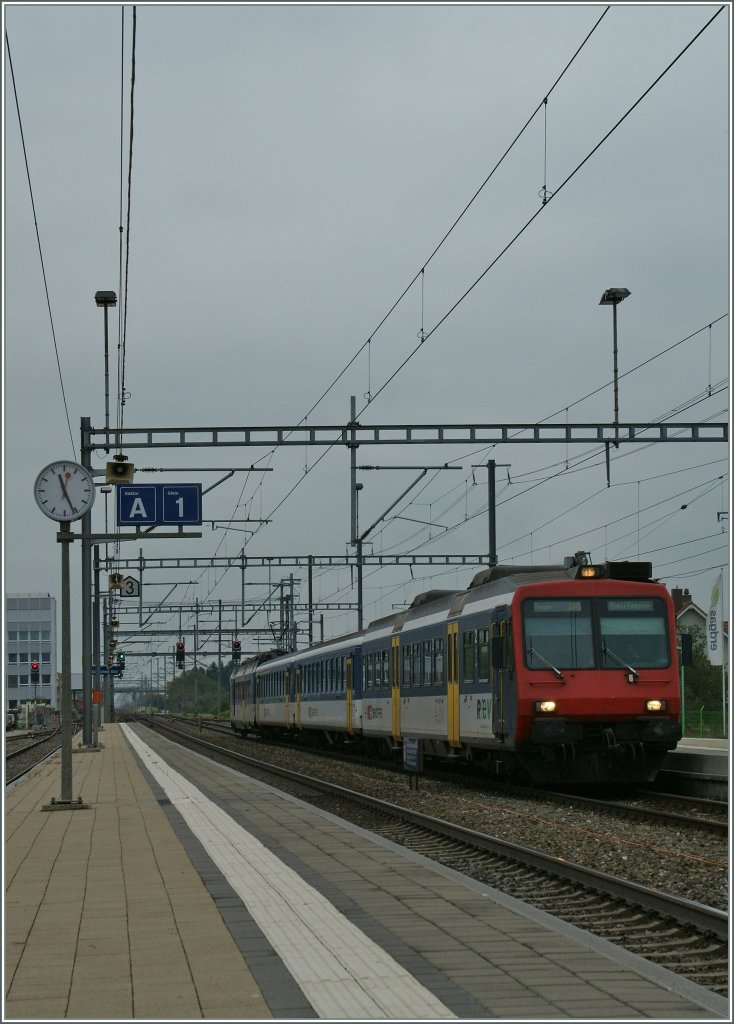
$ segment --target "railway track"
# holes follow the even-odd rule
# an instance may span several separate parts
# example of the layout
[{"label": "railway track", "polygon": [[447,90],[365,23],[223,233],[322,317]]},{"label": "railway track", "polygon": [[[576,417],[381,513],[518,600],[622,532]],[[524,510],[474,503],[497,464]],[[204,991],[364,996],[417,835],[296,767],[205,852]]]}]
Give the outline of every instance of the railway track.
[{"label": "railway track", "polygon": [[593,869],[521,844],[509,842],[412,809],[262,761],[216,743],[197,734],[198,727],[183,729],[180,723],[156,723],[152,727],[221,762],[266,776],[271,782],[274,777],[293,794],[478,881],[483,882],[544,911],[614,943],[722,995],[728,994],[728,916],[725,911],[654,889]]},{"label": "railway track", "polygon": [[17,738],[11,749],[6,749],[5,759],[6,771],[6,787],[18,781],[39,764],[53,754],[60,748],[62,740],[61,726],[50,732],[46,732],[39,738],[29,735]]},{"label": "railway track", "polygon": [[[451,783],[459,787],[480,789],[535,802],[595,810],[633,821],[664,824],[673,827],[696,830],[724,837],[729,834],[728,807],[727,803],[670,794],[657,794],[648,790],[640,790],[620,798],[616,797],[589,796],[576,791],[543,790],[538,787],[528,787],[462,771],[458,774],[447,770],[430,769],[424,772],[424,777]],[[375,762],[359,756],[350,756],[346,751],[322,752],[309,748],[309,754],[340,760],[350,764],[359,763],[374,766]],[[200,726],[191,724],[191,728],[233,738],[230,726],[221,723],[202,721]],[[404,775],[402,766],[381,762],[380,767]],[[275,743],[277,749],[283,745]]]}]

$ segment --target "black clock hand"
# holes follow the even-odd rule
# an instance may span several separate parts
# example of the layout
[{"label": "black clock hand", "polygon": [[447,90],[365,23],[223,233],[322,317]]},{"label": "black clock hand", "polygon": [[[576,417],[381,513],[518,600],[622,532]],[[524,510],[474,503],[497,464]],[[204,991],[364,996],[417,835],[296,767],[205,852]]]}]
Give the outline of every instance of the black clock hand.
[{"label": "black clock hand", "polygon": [[61,486],[63,496],[67,501],[72,509],[72,511],[75,511],[74,506],[72,502],[67,493],[63,477],[61,474],[58,474],[58,479]]}]

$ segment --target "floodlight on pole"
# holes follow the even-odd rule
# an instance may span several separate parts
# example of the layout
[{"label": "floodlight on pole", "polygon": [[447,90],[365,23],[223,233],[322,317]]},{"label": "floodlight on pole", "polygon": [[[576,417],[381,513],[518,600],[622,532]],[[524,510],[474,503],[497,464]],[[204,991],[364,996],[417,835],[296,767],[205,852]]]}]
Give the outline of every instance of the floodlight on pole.
[{"label": "floodlight on pole", "polygon": [[627,288],[611,288],[604,291],[599,304],[604,305],[612,305],[613,309],[613,367],[614,389],[614,407],[615,447],[619,448],[619,415],[618,392],[617,333],[617,305],[631,294]]}]

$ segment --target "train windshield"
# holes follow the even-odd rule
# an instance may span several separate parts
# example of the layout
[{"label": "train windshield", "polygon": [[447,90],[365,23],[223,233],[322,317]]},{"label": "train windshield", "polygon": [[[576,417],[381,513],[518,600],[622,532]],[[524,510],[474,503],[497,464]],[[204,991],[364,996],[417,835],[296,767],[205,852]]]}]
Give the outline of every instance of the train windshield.
[{"label": "train windshield", "polygon": [[561,670],[626,667],[633,671],[642,668],[662,668],[670,664],[667,622],[664,601],[659,598],[633,598],[578,599],[554,598],[528,599],[523,604],[524,646],[525,665],[531,669],[548,669],[559,675]]},{"label": "train windshield", "polygon": [[524,627],[525,663],[529,668],[578,669],[594,667],[594,651],[592,627],[591,599],[548,598],[527,600],[524,604]]},{"label": "train windshield", "polygon": [[664,603],[660,598],[612,598],[598,600],[602,659],[602,668],[619,667],[620,660],[634,668],[658,668],[668,666],[670,661]]}]

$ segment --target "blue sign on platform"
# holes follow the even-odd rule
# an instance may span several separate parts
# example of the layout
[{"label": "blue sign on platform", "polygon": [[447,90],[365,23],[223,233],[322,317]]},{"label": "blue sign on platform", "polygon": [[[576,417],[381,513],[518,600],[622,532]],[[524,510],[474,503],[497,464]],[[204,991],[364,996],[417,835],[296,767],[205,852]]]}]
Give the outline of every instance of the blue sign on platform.
[{"label": "blue sign on platform", "polygon": [[202,521],[202,485],[198,483],[173,485],[161,484],[137,485],[117,485],[117,526],[189,525],[200,525]]},{"label": "blue sign on platform", "polygon": [[202,488],[201,484],[182,484],[180,485],[162,485],[162,522],[166,524],[179,524],[198,525],[202,523],[201,504],[201,498]]},{"label": "blue sign on platform", "polygon": [[419,773],[423,771],[423,752],[420,739],[415,737],[403,737],[403,766],[406,771],[415,773]]},{"label": "blue sign on platform", "polygon": [[154,525],[158,522],[157,518],[158,504],[157,484],[148,485],[118,485],[117,492],[117,525]]}]

